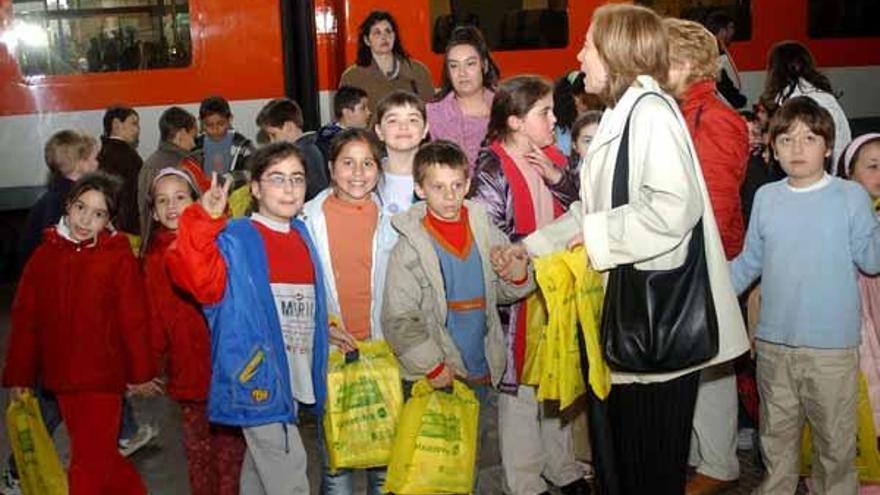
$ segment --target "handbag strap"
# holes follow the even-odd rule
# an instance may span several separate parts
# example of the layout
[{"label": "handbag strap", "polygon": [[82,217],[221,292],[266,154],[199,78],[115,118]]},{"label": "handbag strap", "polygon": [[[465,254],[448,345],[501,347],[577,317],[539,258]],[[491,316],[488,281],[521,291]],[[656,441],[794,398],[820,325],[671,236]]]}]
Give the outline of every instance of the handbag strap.
[{"label": "handbag strap", "polygon": [[[636,106],[641,99],[651,95],[658,97],[674,111],[670,103],[657,92],[646,92],[638,97],[631,108],[623,132],[618,150],[612,182],[612,209],[629,203],[628,189],[629,185],[629,144],[628,140],[631,116]],[[693,229],[689,245],[688,257],[696,249],[703,249],[702,215]],[[697,126],[699,126],[699,120],[702,114],[702,107],[697,116]]]},{"label": "handbag strap", "polygon": [[672,109],[671,105],[658,93],[653,92],[646,92],[639,96],[633,104],[627,117],[620,143],[616,160],[612,183],[612,202],[611,207],[615,208],[629,203],[628,189],[629,185],[629,131],[632,114],[639,102],[644,98],[652,95],[658,97]]}]

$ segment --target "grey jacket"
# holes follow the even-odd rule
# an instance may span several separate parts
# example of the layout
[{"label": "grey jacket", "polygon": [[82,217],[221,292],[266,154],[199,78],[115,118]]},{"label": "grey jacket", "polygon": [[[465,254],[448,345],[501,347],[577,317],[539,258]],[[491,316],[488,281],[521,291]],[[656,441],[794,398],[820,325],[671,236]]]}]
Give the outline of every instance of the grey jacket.
[{"label": "grey jacket", "polygon": [[[420,202],[413,205],[409,210],[394,217],[391,224],[401,235],[389,258],[382,313],[382,324],[385,337],[400,361],[403,379],[419,380],[442,361],[460,371],[465,370],[462,358],[445,326],[447,315],[447,302],[440,264],[429,235],[421,224],[426,212],[426,203]],[[484,343],[492,384],[497,386],[504,374],[506,362],[506,346],[496,304],[509,304],[525,297],[535,289],[534,275],[530,269],[527,283],[518,286],[502,281],[493,270],[489,258],[489,252],[492,247],[510,245],[507,236],[491,223],[484,208],[477,203],[466,201],[470,224],[476,246],[481,256],[486,294],[486,316],[487,326]]]}]

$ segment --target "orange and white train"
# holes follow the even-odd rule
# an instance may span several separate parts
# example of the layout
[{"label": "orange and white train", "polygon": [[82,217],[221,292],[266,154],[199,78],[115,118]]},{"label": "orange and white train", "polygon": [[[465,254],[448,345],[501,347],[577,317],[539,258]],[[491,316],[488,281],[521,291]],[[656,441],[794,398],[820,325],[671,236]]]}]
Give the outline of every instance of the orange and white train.
[{"label": "orange and white train", "polygon": [[[410,0],[396,2],[361,0],[0,0],[0,211],[27,208],[35,199],[47,177],[41,150],[50,134],[62,128],[79,128],[99,135],[103,110],[110,104],[124,103],[137,108],[142,120],[140,154],[147,156],[158,144],[158,116],[168,105],[181,105],[195,112],[198,102],[207,95],[220,94],[232,102],[235,128],[253,138],[255,113],[269,99],[286,95],[297,98],[304,107],[309,127],[328,120],[331,98],[343,70],[355,60],[359,22],[373,9],[390,10],[397,20],[404,45],[412,57],[426,63],[439,86],[443,31],[460,19],[477,24],[484,31],[503,76],[534,72],[553,78],[578,67],[577,58],[593,10],[606,0]],[[767,53],[774,43],[791,38],[806,43],[841,96],[841,103],[850,118],[880,117],[880,34],[865,16],[877,23],[876,1],[865,0],[642,0],[663,14],[681,15],[711,6],[730,9],[737,19],[737,29],[743,39],[732,44],[731,52],[739,69],[744,92],[753,103],[762,90]]]}]

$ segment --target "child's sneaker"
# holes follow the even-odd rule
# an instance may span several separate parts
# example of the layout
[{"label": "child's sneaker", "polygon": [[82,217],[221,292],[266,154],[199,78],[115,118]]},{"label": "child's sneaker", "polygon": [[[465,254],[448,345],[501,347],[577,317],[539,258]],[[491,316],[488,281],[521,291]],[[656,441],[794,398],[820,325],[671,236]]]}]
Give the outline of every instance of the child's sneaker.
[{"label": "child's sneaker", "polygon": [[0,481],[0,494],[5,495],[22,495],[19,479],[13,476],[11,471],[8,467],[3,473],[2,478]]},{"label": "child's sneaker", "polygon": [[126,458],[147,444],[158,435],[159,431],[158,427],[147,423],[140,425],[136,433],[128,439],[120,439],[118,442],[118,451]]}]

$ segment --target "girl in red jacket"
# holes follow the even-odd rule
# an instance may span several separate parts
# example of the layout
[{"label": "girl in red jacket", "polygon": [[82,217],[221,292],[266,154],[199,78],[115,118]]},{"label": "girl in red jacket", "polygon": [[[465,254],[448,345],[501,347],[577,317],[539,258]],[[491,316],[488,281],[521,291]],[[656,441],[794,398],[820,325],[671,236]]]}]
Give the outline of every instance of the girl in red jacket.
[{"label": "girl in red jacket", "polygon": [[12,397],[19,397],[38,383],[55,394],[70,437],[71,453],[69,484],[71,495],[129,494],[138,495],[146,493],[146,488],[134,466],[118,453],[117,442],[123,394],[128,390],[134,393],[149,394],[157,390],[148,344],[148,319],[140,270],[125,237],[107,229],[117,209],[118,180],[101,172],[85,175],[73,185],[66,199],[65,214],[57,226],[47,229],[43,241],[25,266],[12,307],[12,325],[2,385],[12,388]]},{"label": "girl in red jacket", "polygon": [[187,293],[172,285],[165,267],[166,252],[176,238],[180,214],[200,196],[195,182],[186,171],[176,168],[165,168],[158,173],[152,184],[148,199],[152,213],[146,235],[144,267],[149,304],[153,321],[152,344],[156,362],[162,362],[168,379],[167,394],[178,402],[182,413],[184,450],[186,454],[191,491],[193,495],[239,495],[239,476],[245,445],[240,429],[209,423],[206,408],[211,370],[211,351],[209,330],[199,304]]}]

